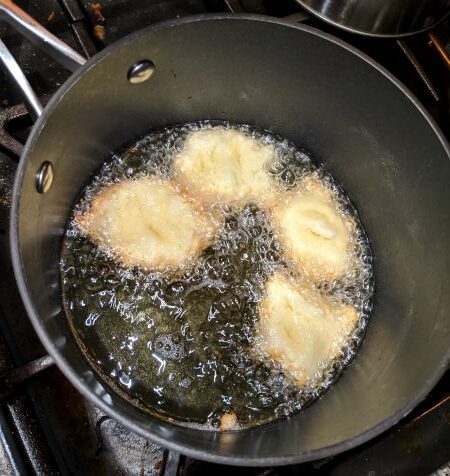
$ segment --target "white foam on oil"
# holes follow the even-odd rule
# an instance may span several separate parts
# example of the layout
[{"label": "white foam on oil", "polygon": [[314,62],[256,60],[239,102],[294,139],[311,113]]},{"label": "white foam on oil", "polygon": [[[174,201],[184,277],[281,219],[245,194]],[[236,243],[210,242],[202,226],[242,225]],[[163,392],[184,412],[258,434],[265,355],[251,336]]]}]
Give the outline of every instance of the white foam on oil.
[{"label": "white foam on oil", "polygon": [[[358,324],[343,349],[340,358],[323,366],[321,379],[315,387],[299,389],[283,372],[278,362],[262,361],[254,355],[255,324],[258,318],[258,305],[264,293],[264,284],[273,271],[281,266],[288,267],[266,211],[250,203],[240,208],[225,206],[218,208],[221,233],[191,267],[174,275],[173,270],[151,272],[120,266],[107,251],[94,245],[82,234],[74,221],[68,223],[61,263],[64,300],[68,315],[78,335],[106,375],[112,376],[118,386],[143,405],[182,424],[208,429],[218,427],[221,415],[235,412],[241,427],[251,426],[289,415],[302,408],[325,391],[354,356],[363,336],[372,305],[373,287],[372,257],[367,238],[351,202],[324,168],[291,143],[268,132],[221,122],[220,127],[236,129],[266,144],[274,145],[274,160],[266,170],[279,190],[292,190],[304,176],[313,173],[334,193],[340,213],[352,215],[357,224],[352,240],[352,270],[341,279],[319,285],[320,291],[341,302],[353,305],[358,313]],[[108,185],[123,180],[156,175],[162,179],[176,179],[172,164],[174,158],[182,149],[187,134],[216,124],[204,122],[169,128],[155,132],[112,156],[84,190],[74,209],[74,214],[85,212],[96,193]]]}]

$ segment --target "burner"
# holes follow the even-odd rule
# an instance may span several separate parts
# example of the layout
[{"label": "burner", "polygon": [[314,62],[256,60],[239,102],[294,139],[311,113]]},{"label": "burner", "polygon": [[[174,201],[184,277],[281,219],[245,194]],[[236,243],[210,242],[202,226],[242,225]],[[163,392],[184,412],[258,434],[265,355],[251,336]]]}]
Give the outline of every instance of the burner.
[{"label": "burner", "polygon": [[[27,317],[16,288],[9,260],[7,226],[12,178],[22,147],[33,123],[14,89],[7,81],[0,81],[0,88],[0,299],[0,474],[164,474],[196,475],[205,474],[228,474],[230,468],[187,458],[164,449],[130,432],[95,407],[72,387],[46,354]],[[279,2],[275,0],[172,0],[153,2],[145,0],[48,0],[34,1],[16,0],[18,4],[56,35],[86,57],[90,56],[129,33],[159,21],[186,15],[207,12],[243,11],[283,17],[288,21],[304,23],[339,37],[360,49],[379,62],[409,87],[429,111],[450,139],[450,67],[448,56],[450,49],[450,21],[443,22],[431,32],[400,40],[367,38],[349,34],[319,21],[300,9],[294,0]],[[233,474],[257,475],[324,474],[330,475],[365,474],[428,474],[441,468],[440,474],[450,474],[443,466],[450,460],[450,372],[447,372],[431,393],[414,412],[389,431],[353,450],[328,459],[305,464],[275,468],[232,468]],[[44,104],[70,74],[3,23],[0,27],[0,35],[24,71]]]}]

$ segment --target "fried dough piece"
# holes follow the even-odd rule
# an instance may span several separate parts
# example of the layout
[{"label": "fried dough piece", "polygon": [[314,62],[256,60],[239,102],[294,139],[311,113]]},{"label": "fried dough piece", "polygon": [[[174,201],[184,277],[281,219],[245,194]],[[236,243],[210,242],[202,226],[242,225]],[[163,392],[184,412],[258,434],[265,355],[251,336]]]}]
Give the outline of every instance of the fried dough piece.
[{"label": "fried dough piece", "polygon": [[75,217],[81,229],[97,244],[111,253],[126,266],[137,266],[145,269],[158,270],[172,269],[184,266],[198,256],[214,237],[216,226],[211,218],[202,213],[198,207],[177,191],[172,183],[158,181],[152,178],[142,178],[137,180],[127,180],[107,186],[94,197],[87,213]]},{"label": "fried dough piece", "polygon": [[193,132],[188,135],[183,150],[175,157],[174,167],[177,172],[177,178],[190,194],[208,204],[240,204],[251,202],[263,205],[274,198],[274,184],[266,169],[274,159],[274,146],[262,143],[240,131],[216,127]]},{"label": "fried dough piece", "polygon": [[356,324],[358,315],[352,306],[345,306],[335,302],[311,288],[301,287],[295,283],[285,274],[278,272],[269,278],[266,284],[264,297],[259,306],[259,321],[257,326],[258,348],[281,364],[283,371],[293,379],[297,385],[314,384],[320,377],[321,370],[329,364],[338,355]]},{"label": "fried dough piece", "polygon": [[287,194],[284,199],[271,210],[272,217],[277,235],[284,249],[284,253],[288,260],[314,280],[333,280],[343,275],[350,266],[350,257],[351,247],[350,238],[355,228],[354,220],[349,217],[343,216],[336,206],[334,194],[317,179],[310,177],[303,180],[296,191]]},{"label": "fried dough piece", "polygon": [[238,422],[236,414],[232,413],[226,413],[221,416],[220,421],[219,429],[222,431],[232,430],[240,428],[239,427]]}]

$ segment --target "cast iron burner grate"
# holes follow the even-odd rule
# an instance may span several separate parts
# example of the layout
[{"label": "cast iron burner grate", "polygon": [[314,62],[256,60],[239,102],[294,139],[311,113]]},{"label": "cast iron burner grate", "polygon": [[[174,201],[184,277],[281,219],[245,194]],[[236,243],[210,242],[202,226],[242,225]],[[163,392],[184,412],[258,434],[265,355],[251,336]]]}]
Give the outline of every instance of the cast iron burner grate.
[{"label": "cast iron burner grate", "polygon": [[[12,179],[22,146],[28,136],[32,123],[13,87],[2,76],[0,85],[0,474],[48,474],[199,475],[208,474],[276,475],[311,474],[315,475],[388,474],[424,475],[432,473],[450,461],[450,372],[446,373],[424,402],[395,427],[362,446],[338,456],[306,464],[273,468],[234,468],[190,459],[162,448],[128,431],[86,400],[72,387],[46,354],[30,324],[16,288],[8,253],[8,237],[6,232]],[[450,24],[444,22],[430,33],[400,41],[367,39],[341,32],[309,16],[298,7],[294,0],[198,0],[149,1],[145,0],[47,0],[35,1],[17,0],[17,4],[83,55],[90,56],[126,34],[158,21],[194,13],[224,11],[244,11],[284,17],[293,22],[303,22],[342,38],[364,51],[382,64],[409,87],[430,112],[450,139],[450,65],[444,56],[450,53]],[[44,103],[67,78],[69,74],[5,25],[0,25],[0,35],[19,62]]]}]

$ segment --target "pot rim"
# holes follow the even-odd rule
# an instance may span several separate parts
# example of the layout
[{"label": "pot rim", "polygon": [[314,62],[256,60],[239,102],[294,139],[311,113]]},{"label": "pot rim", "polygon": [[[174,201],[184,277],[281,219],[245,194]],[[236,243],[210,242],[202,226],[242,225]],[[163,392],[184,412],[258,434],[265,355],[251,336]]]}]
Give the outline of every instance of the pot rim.
[{"label": "pot rim", "polygon": [[450,10],[443,14],[442,18],[438,18],[433,23],[425,27],[414,30],[401,33],[375,33],[343,24],[320,13],[304,0],[294,0],[309,13],[330,25],[350,33],[357,34],[363,36],[375,38],[398,38],[396,39],[404,38],[426,32],[432,29],[447,18],[450,14]]}]

